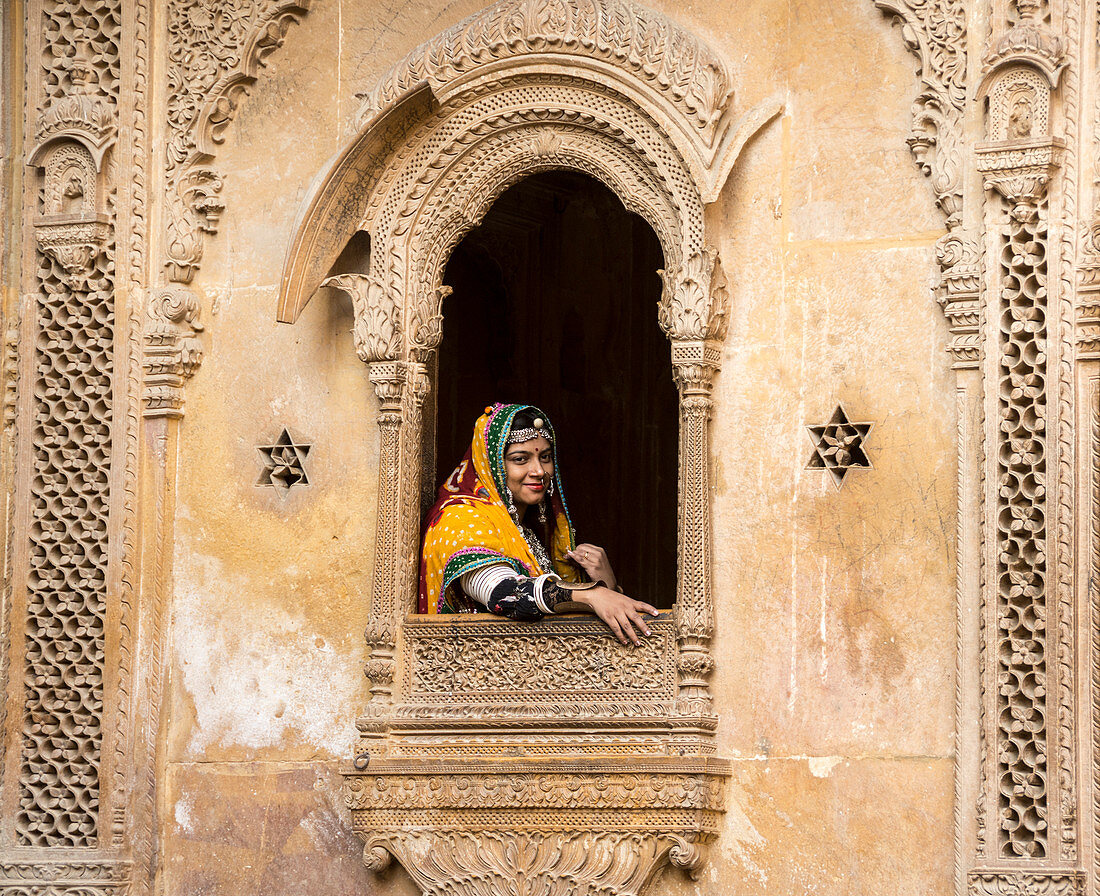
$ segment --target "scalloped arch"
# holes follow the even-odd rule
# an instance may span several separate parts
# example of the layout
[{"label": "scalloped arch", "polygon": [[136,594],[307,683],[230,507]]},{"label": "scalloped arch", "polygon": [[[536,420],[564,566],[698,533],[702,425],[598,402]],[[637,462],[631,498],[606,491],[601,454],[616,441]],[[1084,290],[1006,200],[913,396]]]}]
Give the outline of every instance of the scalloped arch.
[{"label": "scalloped arch", "polygon": [[422,45],[390,70],[364,99],[358,133],[316,182],[302,207],[284,268],[277,319],[292,323],[317,289],[340,249],[370,214],[362,197],[372,196],[375,203],[409,161],[400,150],[434,118],[437,127],[445,127],[446,115],[499,86],[551,82],[576,85],[578,113],[598,94],[615,97],[620,108],[637,110],[684,169],[701,204],[715,201],[746,141],[783,110],[779,100],[769,100],[736,116],[728,70],[720,56],[699,39],[660,14],[624,0],[502,0]]}]

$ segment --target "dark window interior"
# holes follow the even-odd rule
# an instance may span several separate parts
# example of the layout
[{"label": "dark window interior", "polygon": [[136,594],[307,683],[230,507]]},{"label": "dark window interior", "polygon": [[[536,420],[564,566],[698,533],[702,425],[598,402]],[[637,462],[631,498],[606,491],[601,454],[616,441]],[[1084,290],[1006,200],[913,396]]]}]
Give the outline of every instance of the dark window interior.
[{"label": "dark window interior", "polygon": [[426,469],[437,471],[427,503],[468,447],[474,420],[493,401],[530,403],[543,408],[555,424],[565,492],[579,540],[604,546],[627,594],[668,609],[675,599],[676,568],[678,401],[672,377],[669,342],[656,324],[663,253],[655,233],[643,219],[627,211],[615,195],[599,181],[579,173],[558,171],[532,176],[503,193],[482,223],[457,246],[448,263],[444,282],[454,290],[444,304],[444,335],[438,358],[435,437],[428,431]]}]

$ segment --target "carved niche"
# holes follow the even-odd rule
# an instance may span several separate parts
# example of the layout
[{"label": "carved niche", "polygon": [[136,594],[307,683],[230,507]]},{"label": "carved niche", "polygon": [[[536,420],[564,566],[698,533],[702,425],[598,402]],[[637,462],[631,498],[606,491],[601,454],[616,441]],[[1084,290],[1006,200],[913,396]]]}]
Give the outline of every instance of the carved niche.
[{"label": "carved niche", "polygon": [[[321,284],[353,298],[356,351],[367,364],[380,401],[381,454],[375,562],[367,625],[371,698],[359,723],[359,753],[346,778],[349,803],[370,867],[381,868],[394,856],[427,893],[637,893],[664,862],[695,870],[718,829],[727,763],[714,757],[716,723],[709,686],[714,619],[710,580],[709,434],[712,384],[720,363],[729,300],[721,262],[706,238],[703,205],[716,198],[746,139],[781,111],[777,101],[737,112],[726,65],[711,49],[661,15],[622,0],[504,0],[431,40],[396,66],[365,99],[358,134],[306,200],[284,270],[278,318],[292,323]],[[413,616],[418,547],[424,402],[432,387],[430,361],[445,333],[443,270],[450,252],[508,187],[534,173],[556,169],[580,170],[602,181],[652,226],[662,245],[665,265],[658,321],[668,336],[680,401],[680,540],[676,611],[654,622],[652,639],[629,651],[592,619],[562,618],[526,626],[483,615],[438,618]],[[325,279],[334,260],[357,231],[370,235],[370,256],[366,269]]]}]

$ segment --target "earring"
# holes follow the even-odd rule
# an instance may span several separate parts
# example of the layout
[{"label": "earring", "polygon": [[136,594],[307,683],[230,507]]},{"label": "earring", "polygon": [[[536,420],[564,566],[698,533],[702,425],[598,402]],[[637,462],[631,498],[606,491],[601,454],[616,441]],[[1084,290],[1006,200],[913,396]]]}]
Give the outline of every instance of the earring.
[{"label": "earring", "polygon": [[507,489],[507,498],[508,512],[514,521],[518,526],[518,514],[517,509],[514,503],[514,499],[511,490]]},{"label": "earring", "polygon": [[552,498],[554,493],[554,480],[551,476],[547,488],[547,498]]}]

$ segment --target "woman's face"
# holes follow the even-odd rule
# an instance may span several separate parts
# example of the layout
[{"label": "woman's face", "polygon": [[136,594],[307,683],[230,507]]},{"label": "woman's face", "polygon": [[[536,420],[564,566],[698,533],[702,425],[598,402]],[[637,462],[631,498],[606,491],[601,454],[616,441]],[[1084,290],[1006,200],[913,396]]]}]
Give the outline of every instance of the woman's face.
[{"label": "woman's face", "polygon": [[548,440],[542,435],[525,442],[509,445],[505,453],[505,467],[506,483],[518,510],[522,511],[541,502],[552,479],[554,470],[552,448]]}]

